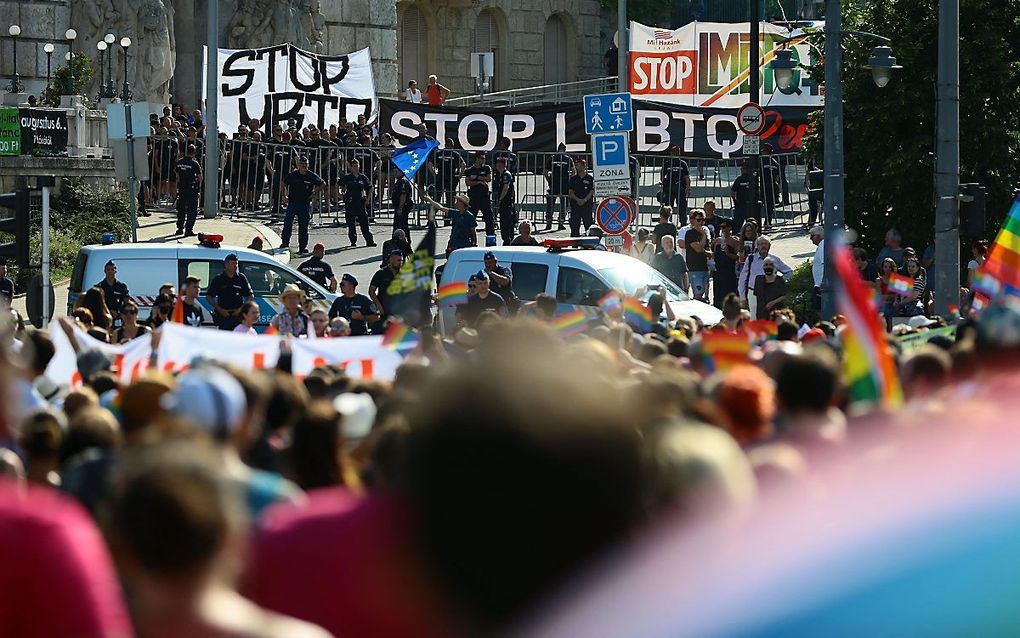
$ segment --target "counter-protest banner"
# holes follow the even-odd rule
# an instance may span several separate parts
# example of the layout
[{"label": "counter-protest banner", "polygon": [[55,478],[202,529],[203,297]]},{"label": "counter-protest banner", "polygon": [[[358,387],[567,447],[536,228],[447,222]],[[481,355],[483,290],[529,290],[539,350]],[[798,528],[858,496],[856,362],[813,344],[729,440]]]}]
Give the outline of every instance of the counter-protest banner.
[{"label": "counter-protest banner", "polygon": [[217,110],[220,131],[232,135],[240,124],[254,118],[259,120],[264,134],[268,135],[273,124],[295,118],[300,128],[311,122],[321,129],[338,123],[341,117],[355,122],[360,113],[371,119],[376,115],[377,105],[369,48],[345,55],[322,55],[308,52],[288,44],[265,48],[237,50],[218,49],[218,80],[219,92]]},{"label": "counter-protest banner", "polygon": [[[649,99],[691,106],[738,108],[749,100],[749,23],[692,22],[674,31],[630,22],[629,66],[630,93]],[[817,58],[816,52],[806,43],[804,30],[790,29],[763,22],[760,29],[760,52],[761,104],[766,107],[804,106],[817,107],[822,106],[822,90],[802,69],[794,70],[794,81],[790,89],[780,90],[775,84],[774,75],[769,66],[782,42],[788,38],[794,39],[784,45],[791,50],[793,59],[806,65],[814,63]]]},{"label": "counter-protest banner", "polygon": [[317,367],[325,365],[335,365],[344,368],[348,377],[356,378],[392,380],[403,358],[397,352],[381,345],[383,336],[363,336],[332,339],[300,339],[292,341],[292,372],[298,376],[305,376]]},{"label": "counter-protest banner", "polygon": [[19,113],[17,108],[0,108],[0,156],[15,156],[21,154],[21,133]]},{"label": "counter-protest banner", "polygon": [[[119,378],[122,383],[130,383],[139,377],[148,369],[151,353],[151,339],[147,337],[136,339],[121,345],[113,345],[102,342],[88,335],[76,325],[72,328],[80,350],[91,349],[98,349],[109,355],[112,361],[111,369]],[[83,383],[77,367],[77,354],[66,334],[55,320],[50,325],[50,334],[55,350],[54,355],[47,367],[44,374],[57,384],[73,388],[78,387]]]},{"label": "counter-protest banner", "polygon": [[[555,152],[560,143],[566,144],[568,154],[589,152],[590,137],[584,131],[583,107],[580,103],[506,108],[452,108],[381,99],[379,129],[405,142],[420,134],[413,127],[424,122],[429,133],[445,145],[446,138],[453,138],[459,148],[470,150],[492,150],[501,137],[511,138],[513,151]],[[679,145],[684,157],[707,158],[728,158],[740,155],[743,137],[736,124],[736,109],[704,108],[634,100],[635,127],[630,140],[631,152],[640,154],[665,152],[671,145]],[[762,143],[771,143],[776,153],[800,151],[802,139],[807,130],[807,116],[815,107],[788,106],[779,108],[766,107],[766,128],[762,135]]]},{"label": "counter-protest banner", "polygon": [[19,112],[21,135],[21,153],[25,155],[61,155],[67,153],[68,131],[67,112],[62,109],[38,109],[20,108]]}]

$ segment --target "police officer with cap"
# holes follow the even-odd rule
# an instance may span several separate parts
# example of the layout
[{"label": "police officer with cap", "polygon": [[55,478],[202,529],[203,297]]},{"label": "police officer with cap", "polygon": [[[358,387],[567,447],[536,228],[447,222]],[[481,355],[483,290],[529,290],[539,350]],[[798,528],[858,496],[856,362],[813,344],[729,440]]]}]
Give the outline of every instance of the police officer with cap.
[{"label": "police officer with cap", "polygon": [[504,245],[509,245],[513,239],[516,226],[515,194],[515,176],[507,167],[509,159],[505,156],[498,156],[495,161],[496,171],[493,190],[496,200],[496,205],[499,215],[500,230]]},{"label": "police officer with cap", "polygon": [[214,310],[214,320],[220,330],[232,331],[241,321],[240,312],[242,305],[253,298],[253,291],[245,275],[238,271],[238,259],[236,254],[231,253],[224,258],[224,271],[215,276],[210,283],[206,298]]},{"label": "police officer with cap", "polygon": [[322,286],[326,288],[331,292],[335,292],[337,287],[337,282],[331,266],[323,260],[325,253],[325,245],[320,242],[313,247],[312,256],[307,260],[298,266],[298,271],[305,275],[310,279]]},{"label": "police officer with cap", "polygon": [[13,281],[7,277],[6,268],[6,259],[0,256],[0,307],[10,307],[13,302],[15,291]]},{"label": "police officer with cap", "polygon": [[360,225],[362,233],[369,247],[375,246],[373,235],[369,227],[368,212],[368,207],[371,203],[373,190],[370,178],[365,174],[361,172],[360,161],[355,158],[349,162],[350,172],[342,178],[345,219],[348,229],[348,234],[352,247],[357,245],[357,231],[356,226]]},{"label": "police officer with cap", "polygon": [[105,301],[115,321],[120,320],[120,314],[124,301],[129,297],[129,291],[126,284],[116,279],[117,267],[114,261],[110,260],[104,266],[104,271],[105,277],[95,286],[103,290]]},{"label": "police officer with cap", "polygon": [[375,306],[367,296],[356,292],[359,281],[352,275],[346,272],[342,277],[340,283],[341,295],[336,298],[329,311],[330,320],[341,316],[349,322],[351,332],[351,336],[363,336],[369,333],[368,323],[379,321],[379,315]]},{"label": "police officer with cap", "polygon": [[177,223],[176,234],[180,235],[183,231],[185,237],[195,236],[194,227],[197,216],[197,212],[203,176],[202,168],[195,158],[196,148],[194,144],[188,144],[185,157],[178,160],[176,164],[177,180]]},{"label": "police officer with cap", "polygon": [[486,235],[495,235],[495,225],[489,192],[489,184],[492,180],[492,168],[485,164],[485,151],[475,151],[474,163],[465,171],[466,182],[470,204],[469,208],[475,216],[481,211],[485,229]]}]

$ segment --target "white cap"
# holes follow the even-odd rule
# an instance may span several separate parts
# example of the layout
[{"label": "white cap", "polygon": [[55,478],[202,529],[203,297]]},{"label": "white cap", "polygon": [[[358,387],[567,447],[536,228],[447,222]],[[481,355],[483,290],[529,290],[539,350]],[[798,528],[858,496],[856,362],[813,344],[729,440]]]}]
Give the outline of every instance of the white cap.
[{"label": "white cap", "polygon": [[343,393],[336,397],[333,402],[334,408],[342,417],[341,426],[344,439],[350,441],[364,438],[369,434],[376,418],[377,410],[374,401],[370,395],[362,393]]},{"label": "white cap", "polygon": [[923,315],[917,315],[912,317],[908,320],[908,324],[911,329],[916,329],[933,325],[937,323],[936,320],[927,318]]},{"label": "white cap", "polygon": [[164,395],[161,400],[161,406],[173,414],[188,419],[217,438],[224,438],[233,432],[240,424],[247,408],[246,399],[242,385],[232,376],[221,369],[207,366],[197,369],[193,369],[179,377],[176,389]]}]

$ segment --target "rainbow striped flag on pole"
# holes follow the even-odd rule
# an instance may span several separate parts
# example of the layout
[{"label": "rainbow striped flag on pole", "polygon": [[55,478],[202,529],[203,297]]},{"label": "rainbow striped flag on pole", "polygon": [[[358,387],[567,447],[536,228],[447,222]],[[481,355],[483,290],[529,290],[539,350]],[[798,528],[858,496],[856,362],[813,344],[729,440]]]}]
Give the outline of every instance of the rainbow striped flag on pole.
[{"label": "rainbow striped flag on pole", "polygon": [[629,295],[624,297],[622,304],[624,312],[624,320],[632,326],[633,328],[642,332],[646,332],[651,329],[653,321],[651,310],[637,298]]},{"label": "rainbow striped flag on pole", "polygon": [[912,294],[914,290],[914,279],[909,276],[896,273],[891,273],[889,277],[888,286],[888,290],[901,296],[908,296]]},{"label": "rainbow striped flag on pole", "polygon": [[587,318],[584,313],[579,307],[573,311],[553,318],[551,325],[560,335],[566,338],[585,332],[587,328]]},{"label": "rainbow striped flag on pole", "polygon": [[711,372],[724,371],[748,362],[751,349],[751,344],[748,333],[742,331],[735,333],[722,330],[710,330],[701,332],[701,350],[706,365]]},{"label": "rainbow striped flag on pole", "polygon": [[417,346],[419,339],[412,329],[399,321],[393,320],[387,328],[383,336],[382,345],[390,349],[400,352],[410,350]]},{"label": "rainbow striped flag on pole", "polygon": [[986,260],[975,275],[975,289],[985,294],[989,300],[1002,295],[1020,295],[1020,194],[1018,194],[1011,207],[994,243],[988,253]]},{"label": "rainbow striped flag on pole", "polygon": [[439,287],[438,292],[438,304],[440,307],[445,306],[459,305],[467,303],[467,282],[463,281],[458,281],[445,284]]},{"label": "rainbow striped flag on pole", "polygon": [[848,379],[851,401],[876,403],[884,407],[894,407],[902,403],[902,393],[895,364],[885,336],[885,330],[874,304],[869,287],[861,280],[847,245],[836,246],[836,268],[840,281],[837,298],[838,311],[846,317],[847,323],[842,335],[844,350],[844,371]]}]

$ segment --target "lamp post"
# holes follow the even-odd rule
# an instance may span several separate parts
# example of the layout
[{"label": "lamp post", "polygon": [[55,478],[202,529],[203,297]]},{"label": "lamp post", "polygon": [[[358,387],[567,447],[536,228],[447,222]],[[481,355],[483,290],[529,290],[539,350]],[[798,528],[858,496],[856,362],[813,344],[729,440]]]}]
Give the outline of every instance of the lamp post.
[{"label": "lamp post", "polygon": [[10,84],[9,92],[15,94],[19,94],[23,92],[23,88],[18,70],[17,55],[17,42],[22,30],[19,25],[15,24],[9,27],[8,32],[12,39],[13,43],[13,68],[14,72]]},{"label": "lamp post", "polygon": [[51,62],[53,53],[55,48],[52,43],[46,43],[44,46],[44,51],[46,55],[47,59],[47,88],[49,88],[51,81],[51,70],[52,64]]},{"label": "lamp post", "polygon": [[97,48],[99,51],[99,63],[100,77],[99,90],[97,96],[97,101],[105,97],[104,66],[105,57],[107,48],[107,44],[104,40],[100,40],[97,44]]},{"label": "lamp post", "polygon": [[122,100],[126,102],[130,101],[131,97],[128,80],[128,50],[132,43],[130,38],[125,36],[119,41],[123,51],[124,63],[124,75],[122,91]]},{"label": "lamp post", "polygon": [[116,42],[115,34],[107,33],[103,39],[106,44],[108,49],[107,60],[107,85],[103,87],[104,93],[104,97],[112,98],[116,97],[115,84],[112,67],[113,47]]},{"label": "lamp post", "polygon": [[73,52],[74,41],[77,36],[75,29],[68,29],[65,33],[65,38],[68,42],[69,49],[68,54],[68,72],[65,90],[65,95],[74,95],[76,90],[73,66],[74,53]]},{"label": "lamp post", "polygon": [[[874,48],[865,69],[871,70],[874,82],[880,88],[886,86],[892,77],[892,71],[901,68],[892,56],[889,39],[872,33],[841,30],[840,0],[826,0],[825,19],[824,81],[825,85],[824,118],[824,190],[823,219],[826,240],[822,294],[822,318],[829,321],[836,312],[835,293],[836,272],[835,266],[837,238],[845,227],[844,198],[842,68],[842,36],[846,34],[878,41],[881,45]],[[777,87],[788,90],[793,83],[794,70],[800,66],[792,59],[791,52],[785,48],[778,51],[770,67],[773,71]]]}]

